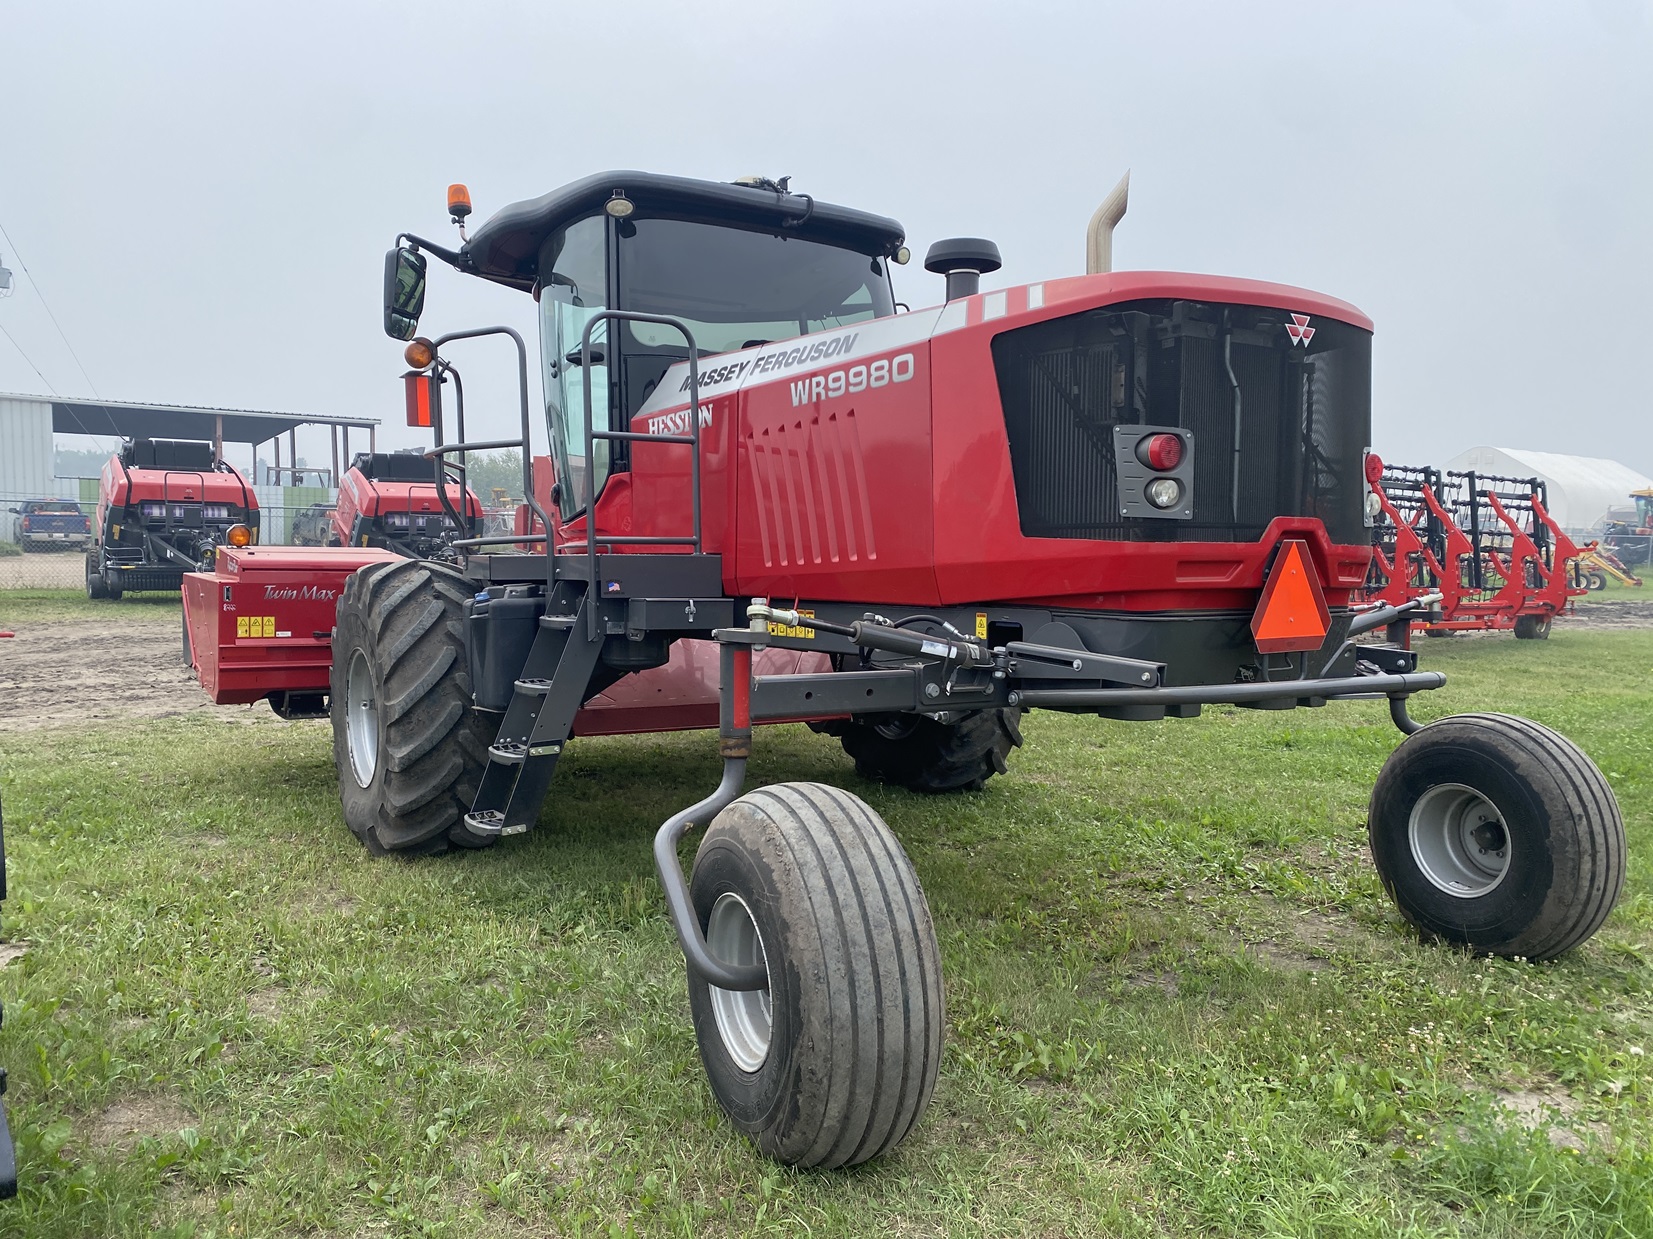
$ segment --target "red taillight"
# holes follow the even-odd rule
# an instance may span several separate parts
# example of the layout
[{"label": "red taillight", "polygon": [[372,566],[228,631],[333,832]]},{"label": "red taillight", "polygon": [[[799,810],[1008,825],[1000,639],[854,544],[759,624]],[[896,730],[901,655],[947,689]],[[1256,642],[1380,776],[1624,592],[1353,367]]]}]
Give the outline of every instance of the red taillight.
[{"label": "red taillight", "polygon": [[27,516],[22,518],[21,527],[24,532],[29,531],[32,527],[32,518]]},{"label": "red taillight", "polygon": [[1180,435],[1166,433],[1149,435],[1138,442],[1137,456],[1143,464],[1157,471],[1166,471],[1174,469],[1181,463],[1184,453],[1184,442]]}]

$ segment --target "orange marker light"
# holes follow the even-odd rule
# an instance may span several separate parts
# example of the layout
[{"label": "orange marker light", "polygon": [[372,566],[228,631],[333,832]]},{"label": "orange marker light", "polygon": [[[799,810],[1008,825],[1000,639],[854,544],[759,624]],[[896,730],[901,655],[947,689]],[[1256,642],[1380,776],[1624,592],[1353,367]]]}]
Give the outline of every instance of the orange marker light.
[{"label": "orange marker light", "polygon": [[463,220],[472,212],[472,205],[468,189],[464,184],[456,183],[448,186],[448,209],[451,216],[456,220]]},{"label": "orange marker light", "polygon": [[226,542],[231,546],[237,548],[242,548],[251,544],[252,538],[251,530],[244,524],[237,523],[229,527],[225,535]]},{"label": "orange marker light", "polygon": [[404,357],[408,365],[417,370],[427,369],[432,363],[435,355],[434,347],[431,341],[423,337],[415,337],[405,348]]},{"label": "orange marker light", "polygon": [[1330,628],[1330,614],[1305,542],[1294,538],[1283,541],[1251,622],[1251,628],[1258,651],[1264,653],[1316,650],[1323,644]]}]

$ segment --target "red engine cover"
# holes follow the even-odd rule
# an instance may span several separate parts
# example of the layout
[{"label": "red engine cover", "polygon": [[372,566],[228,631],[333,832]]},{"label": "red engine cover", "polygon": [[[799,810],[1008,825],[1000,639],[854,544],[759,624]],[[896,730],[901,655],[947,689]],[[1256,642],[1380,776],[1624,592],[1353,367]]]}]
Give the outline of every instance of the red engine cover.
[{"label": "red engine cover", "polygon": [[[1281,517],[1255,542],[1128,542],[1023,536],[990,342],[1000,332],[1099,306],[1151,298],[1184,298],[1283,308],[1371,329],[1370,320],[1349,304],[1295,287],[1219,277],[1141,272],[1074,277],[975,295],[937,307],[756,347],[700,364],[704,548],[722,554],[727,593],[926,607],[992,602],[1135,611],[1253,607],[1273,548],[1286,535],[1303,538],[1331,605],[1344,606],[1365,577],[1370,547],[1334,545],[1314,517]],[[597,525],[602,532],[679,537],[691,528],[690,453],[681,445],[634,443],[631,473],[612,478],[597,502]],[[635,431],[683,435],[689,427],[686,366],[670,369],[630,427]],[[582,520],[556,532],[559,542],[583,536]]]}]

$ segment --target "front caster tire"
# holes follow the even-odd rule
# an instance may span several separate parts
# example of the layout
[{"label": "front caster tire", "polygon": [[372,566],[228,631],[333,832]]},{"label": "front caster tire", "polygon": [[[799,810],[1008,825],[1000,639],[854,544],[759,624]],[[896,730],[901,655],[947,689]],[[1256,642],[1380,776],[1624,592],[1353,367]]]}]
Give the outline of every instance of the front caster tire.
[{"label": "front caster tire", "polygon": [[939,1069],[944,1020],[940,957],[930,913],[910,861],[882,818],[851,793],[817,783],[786,783],[747,793],[723,810],[709,828],[695,859],[690,891],[709,947],[728,963],[766,963],[770,988],[744,993],[712,987],[690,974],[688,989],[696,1036],[712,1090],[730,1119],[771,1158],[798,1167],[831,1168],[864,1162],[890,1151],[915,1127],[930,1101]]},{"label": "front caster tire", "polygon": [[1625,871],[1625,835],[1617,801],[1601,772],[1575,744],[1536,722],[1501,714],[1471,714],[1443,718],[1408,737],[1388,759],[1373,790],[1368,817],[1369,838],[1379,877],[1404,916],[1426,937],[1464,946],[1477,953],[1542,960],[1557,957],[1589,938],[1600,927],[1620,895]]},{"label": "front caster tire", "polygon": [[1549,637],[1553,619],[1550,615],[1525,614],[1516,616],[1513,630],[1515,638],[1526,640],[1543,640]]},{"label": "front caster tire", "polygon": [[989,778],[1006,772],[1009,752],[1022,744],[1019,707],[972,712],[948,724],[925,716],[908,714],[857,718],[841,731],[842,748],[855,761],[857,773],[866,779],[894,784],[917,792],[934,793],[981,789]]},{"label": "front caster tire", "polygon": [[367,566],[349,577],[337,608],[330,695],[335,758],[345,822],[373,854],[428,854],[445,850],[450,844],[478,847],[489,841],[472,835],[462,823],[479,786],[489,741],[472,705],[461,607],[472,591],[454,568],[426,561],[401,560]]}]

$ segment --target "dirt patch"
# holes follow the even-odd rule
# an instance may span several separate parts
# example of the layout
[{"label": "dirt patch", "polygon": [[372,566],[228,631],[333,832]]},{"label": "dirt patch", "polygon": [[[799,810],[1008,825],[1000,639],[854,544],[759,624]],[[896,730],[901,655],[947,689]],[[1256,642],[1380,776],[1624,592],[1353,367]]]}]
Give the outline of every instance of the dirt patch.
[{"label": "dirt patch", "polygon": [[263,702],[252,706],[215,706],[204,695],[193,671],[181,661],[181,614],[169,610],[164,616],[132,615],[113,623],[103,620],[54,620],[13,625],[17,636],[0,642],[0,733],[136,718],[161,718],[203,713],[221,716],[227,721],[285,725]]},{"label": "dirt patch", "polygon": [[196,1119],[185,1109],[171,1098],[138,1095],[115,1102],[92,1119],[87,1134],[92,1143],[101,1146],[129,1150],[142,1140],[171,1134],[194,1125]]},{"label": "dirt patch", "polygon": [[359,901],[354,897],[331,885],[327,885],[312,890],[294,900],[287,911],[295,918],[321,917],[329,920],[346,919],[353,915],[359,906]]},{"label": "dirt patch", "polygon": [[247,1010],[250,1017],[273,1021],[281,1019],[284,1002],[288,995],[286,990],[278,986],[256,991],[247,998]]},{"label": "dirt patch", "polygon": [[0,969],[7,967],[27,954],[30,948],[29,944],[25,942],[9,942],[0,944]]},{"label": "dirt patch", "polygon": [[1572,612],[1559,617],[1556,622],[1571,628],[1595,630],[1621,630],[1653,627],[1653,599],[1616,599],[1596,597],[1577,602]]},{"label": "dirt patch", "polygon": [[1578,1117],[1581,1108],[1580,1103],[1558,1085],[1540,1088],[1533,1087],[1517,1090],[1497,1090],[1494,1095],[1495,1103],[1520,1126],[1530,1131],[1543,1131],[1554,1147],[1581,1150],[1585,1147],[1584,1134],[1604,1140],[1609,1136],[1608,1129],[1601,1123],[1581,1121]]},{"label": "dirt patch", "polygon": [[1131,988],[1140,990],[1155,989],[1172,999],[1180,994],[1180,981],[1177,975],[1171,972],[1133,972],[1126,975],[1126,982]]},{"label": "dirt patch", "polygon": [[1294,944],[1282,944],[1272,939],[1245,945],[1244,953],[1267,966],[1280,971],[1293,972],[1322,972],[1328,967],[1329,961]]}]

